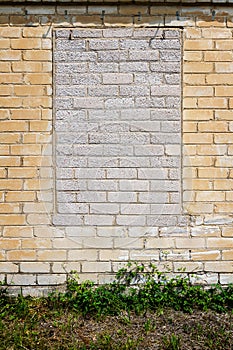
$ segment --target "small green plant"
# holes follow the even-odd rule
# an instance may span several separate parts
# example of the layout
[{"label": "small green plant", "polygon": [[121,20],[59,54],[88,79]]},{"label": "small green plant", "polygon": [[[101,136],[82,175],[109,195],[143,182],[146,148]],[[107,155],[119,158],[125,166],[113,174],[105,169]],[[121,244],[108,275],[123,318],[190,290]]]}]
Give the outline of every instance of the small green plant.
[{"label": "small green plant", "polygon": [[147,319],[144,325],[145,332],[148,333],[154,330],[155,328],[155,324],[154,320],[150,319]]},{"label": "small green plant", "polygon": [[174,278],[168,279],[165,273],[159,272],[156,266],[151,263],[147,265],[130,262],[126,267],[121,269],[117,272],[115,280],[111,283],[99,286],[95,286],[93,282],[87,281],[80,283],[75,272],[71,273],[67,285],[67,292],[63,293],[50,295],[49,301],[53,308],[58,307],[65,307],[76,310],[86,316],[89,314],[95,314],[98,318],[102,315],[119,315],[123,313],[129,315],[132,311],[138,314],[146,313],[148,311],[155,311],[162,310],[166,307],[170,307],[176,310],[192,313],[194,309],[199,309],[205,311],[211,309],[220,312],[224,312],[233,308],[233,286],[231,285],[224,289],[221,285],[216,285],[209,289],[205,289],[199,285],[192,285],[187,278],[180,276]]},{"label": "small green plant", "polygon": [[[156,335],[160,334],[159,349],[170,350],[178,350],[185,347],[185,337],[193,340],[193,344],[200,343],[203,349],[222,350],[233,349],[233,323],[232,319],[233,299],[233,285],[224,288],[218,284],[206,290],[202,286],[192,285],[188,279],[181,276],[169,279],[165,273],[161,273],[154,264],[143,264],[130,262],[125,268],[118,271],[114,282],[96,287],[92,281],[80,282],[77,274],[73,271],[69,277],[66,291],[62,293],[52,293],[49,297],[39,298],[24,297],[20,295],[16,297],[11,297],[3,286],[0,290],[0,350],[10,349],[19,350],[25,349],[32,350],[103,350],[135,350],[139,348],[153,348],[153,341],[151,346],[146,344]],[[185,319],[182,325],[177,328],[177,321],[174,316],[176,313]],[[208,322],[198,320],[205,317],[206,310],[209,315]],[[99,330],[104,322],[110,322],[109,327]],[[193,321],[191,313],[198,314],[197,322]],[[117,323],[114,328],[111,323],[114,319]],[[224,314],[215,317],[216,312]],[[188,316],[191,321],[186,323]],[[140,327],[134,321],[140,322]],[[222,316],[223,322],[219,321]]]},{"label": "small green plant", "polygon": [[163,349],[166,350],[180,350],[181,337],[180,339],[180,337],[175,335],[176,334],[171,334],[171,336],[169,337],[165,336],[163,340],[165,348]]}]

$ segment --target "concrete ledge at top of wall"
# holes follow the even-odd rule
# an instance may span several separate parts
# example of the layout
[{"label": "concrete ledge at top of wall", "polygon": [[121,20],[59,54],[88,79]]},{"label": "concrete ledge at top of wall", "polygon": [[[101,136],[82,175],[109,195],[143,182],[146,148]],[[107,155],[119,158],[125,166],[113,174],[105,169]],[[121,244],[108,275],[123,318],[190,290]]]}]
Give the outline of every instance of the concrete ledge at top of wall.
[{"label": "concrete ledge at top of wall", "polygon": [[206,4],[211,4],[216,5],[214,4],[225,5],[232,4],[233,0],[111,0],[107,3],[106,4],[106,0],[96,0],[92,1],[84,0],[56,0],[58,1],[50,0],[1,0],[1,5],[13,3],[25,3],[28,5],[32,5],[36,3],[50,4],[55,5],[56,3],[60,5],[60,4],[67,3],[71,4],[78,3],[87,3],[88,1],[88,5],[92,4],[98,5],[98,3],[103,3],[106,5],[111,5],[111,3],[122,3],[126,5],[129,4],[139,5],[143,4],[147,5],[148,4],[153,4],[171,5],[175,6],[178,4],[189,4],[191,7],[193,4],[203,6]]}]

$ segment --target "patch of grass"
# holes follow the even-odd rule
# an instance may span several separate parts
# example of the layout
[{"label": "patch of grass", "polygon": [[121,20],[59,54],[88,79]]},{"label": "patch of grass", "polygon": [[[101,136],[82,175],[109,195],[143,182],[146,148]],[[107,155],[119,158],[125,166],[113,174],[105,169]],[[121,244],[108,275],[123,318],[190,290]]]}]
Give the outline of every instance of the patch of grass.
[{"label": "patch of grass", "polygon": [[154,349],[165,350],[205,350],[209,349],[218,350],[233,350],[233,324],[232,320],[233,294],[233,288],[230,284],[226,289],[217,284],[208,289],[190,284],[187,278],[180,277],[168,279],[165,274],[160,273],[152,263],[148,265],[133,263],[129,263],[126,267],[118,271],[114,282],[100,286],[96,286],[90,281],[79,283],[76,273],[71,273],[68,281],[66,293],[54,293],[45,298],[19,297],[8,296],[6,288],[0,289],[0,350],[102,350],[146,350]]}]

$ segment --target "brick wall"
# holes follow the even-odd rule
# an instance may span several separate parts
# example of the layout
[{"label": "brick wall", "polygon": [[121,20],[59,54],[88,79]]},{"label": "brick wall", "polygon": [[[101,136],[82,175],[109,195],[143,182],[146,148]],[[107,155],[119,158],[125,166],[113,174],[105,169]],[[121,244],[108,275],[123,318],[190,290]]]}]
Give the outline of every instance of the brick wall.
[{"label": "brick wall", "polygon": [[107,226],[102,230],[107,231],[109,226],[128,226],[132,227],[176,225],[181,216],[181,171],[180,167],[181,157],[181,36],[180,30],[171,30],[118,28],[108,29],[56,30],[55,35],[54,56],[55,114],[56,198],[55,215],[53,221],[54,225],[71,226]]},{"label": "brick wall", "polygon": [[[233,84],[232,80],[233,64],[232,49],[233,13],[232,8],[217,6],[214,18],[209,7],[181,7],[177,17],[175,6],[132,6],[128,5],[108,6],[85,5],[81,6],[24,6],[19,4],[13,7],[5,5],[0,7],[0,96],[1,107],[0,112],[0,223],[1,227],[0,254],[0,269],[1,279],[12,285],[13,290],[25,293],[41,293],[52,287],[65,282],[67,273],[71,270],[78,270],[81,279],[89,278],[99,283],[109,280],[117,269],[129,259],[155,261],[160,269],[169,268],[175,274],[185,267],[185,273],[195,274],[195,279],[204,283],[220,282],[226,284],[233,281],[233,219],[232,215],[233,199],[232,193],[233,125]],[[54,129],[59,111],[53,104],[53,91],[58,97],[62,85],[53,73],[53,53],[57,53],[53,34],[60,29],[85,30],[91,26],[92,32],[107,27],[125,27],[129,28],[158,27],[182,31],[182,37],[182,140],[182,175],[180,179],[182,187],[182,208],[184,215],[177,216],[177,221],[163,224],[142,223],[133,225],[103,224],[77,225],[73,223],[62,224],[52,219],[57,210],[57,198],[54,150],[59,146]]]}]

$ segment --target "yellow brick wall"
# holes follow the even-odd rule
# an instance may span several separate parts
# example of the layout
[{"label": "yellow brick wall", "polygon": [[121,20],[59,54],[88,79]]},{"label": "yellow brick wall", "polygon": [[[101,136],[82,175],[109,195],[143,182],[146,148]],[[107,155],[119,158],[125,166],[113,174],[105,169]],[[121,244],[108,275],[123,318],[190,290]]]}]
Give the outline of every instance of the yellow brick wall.
[{"label": "yellow brick wall", "polygon": [[[109,279],[124,261],[154,259],[161,267],[165,263],[174,273],[185,267],[186,273],[195,273],[198,281],[205,283],[233,283],[233,169],[233,110],[233,29],[233,9],[219,6],[213,20],[210,8],[187,6],[179,11],[179,19],[176,15],[177,8],[170,6],[133,6],[127,5],[98,7],[97,5],[81,6],[27,6],[8,7],[0,6],[0,194],[0,278],[24,293],[42,293],[52,286],[63,283],[69,270],[78,270],[82,279],[90,278],[100,283]],[[146,228],[142,231],[112,232],[102,236],[94,226],[88,231],[80,229],[77,239],[71,239],[66,228],[54,227],[51,222],[54,204],[53,142],[52,30],[59,27],[102,26],[154,26],[183,28],[183,171],[182,178],[184,211],[189,221],[179,228]],[[101,18],[101,11],[105,9],[105,17]]]}]

